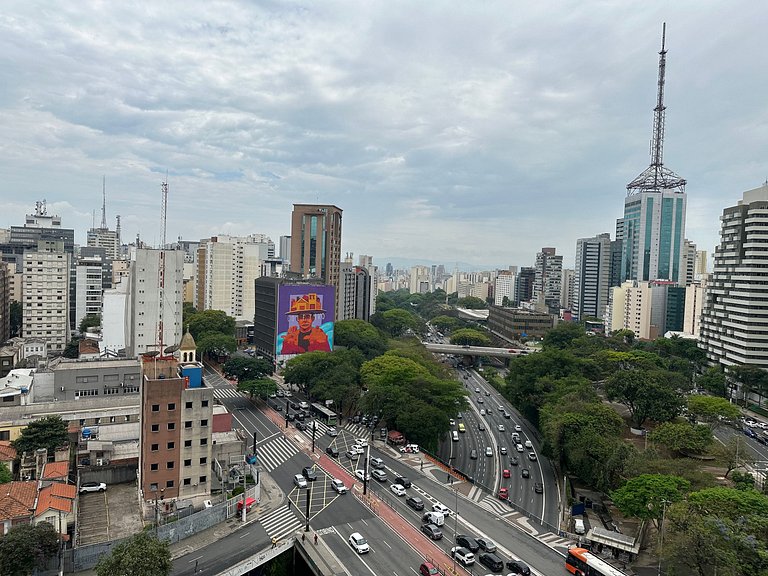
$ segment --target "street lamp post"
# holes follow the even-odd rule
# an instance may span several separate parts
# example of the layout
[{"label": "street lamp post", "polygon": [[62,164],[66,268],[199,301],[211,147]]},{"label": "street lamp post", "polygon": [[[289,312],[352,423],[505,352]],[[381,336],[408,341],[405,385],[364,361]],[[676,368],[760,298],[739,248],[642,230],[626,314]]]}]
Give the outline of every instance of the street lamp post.
[{"label": "street lamp post", "polygon": [[672,502],[665,499],[661,501],[663,507],[662,512],[662,520],[660,530],[659,560],[657,574],[660,576],[661,574],[661,569],[663,549],[663,540],[665,525],[665,521],[666,505]]},{"label": "street lamp post", "polygon": [[313,419],[312,424],[312,452],[314,453],[315,449],[316,433],[316,428],[317,428],[316,424],[316,420]]}]

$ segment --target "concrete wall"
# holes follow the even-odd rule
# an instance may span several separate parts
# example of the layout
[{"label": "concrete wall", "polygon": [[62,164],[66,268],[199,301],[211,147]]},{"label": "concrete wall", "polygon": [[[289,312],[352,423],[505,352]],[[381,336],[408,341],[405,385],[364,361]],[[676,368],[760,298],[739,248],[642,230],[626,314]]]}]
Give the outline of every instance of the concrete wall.
[{"label": "concrete wall", "polygon": [[138,463],[131,464],[120,464],[101,466],[89,466],[79,468],[80,483],[93,481],[98,482],[103,482],[108,485],[135,482],[137,478]]}]

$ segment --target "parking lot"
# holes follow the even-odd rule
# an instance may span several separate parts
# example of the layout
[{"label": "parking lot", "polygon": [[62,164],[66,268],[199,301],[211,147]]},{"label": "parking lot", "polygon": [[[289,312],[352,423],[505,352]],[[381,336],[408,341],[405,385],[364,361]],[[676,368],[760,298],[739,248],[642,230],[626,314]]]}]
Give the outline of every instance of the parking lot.
[{"label": "parking lot", "polygon": [[109,485],[107,491],[79,494],[77,529],[77,546],[83,546],[100,542],[119,539],[135,534],[143,528],[135,483]]}]

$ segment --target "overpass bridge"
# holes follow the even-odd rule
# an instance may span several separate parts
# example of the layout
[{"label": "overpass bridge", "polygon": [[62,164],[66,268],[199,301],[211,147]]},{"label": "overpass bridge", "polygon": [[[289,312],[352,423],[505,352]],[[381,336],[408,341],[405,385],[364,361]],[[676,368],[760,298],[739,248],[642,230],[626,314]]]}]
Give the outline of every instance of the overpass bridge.
[{"label": "overpass bridge", "polygon": [[446,344],[423,342],[423,344],[428,351],[436,353],[470,356],[483,356],[503,358],[512,358],[528,354],[531,350],[516,348],[504,348]]}]

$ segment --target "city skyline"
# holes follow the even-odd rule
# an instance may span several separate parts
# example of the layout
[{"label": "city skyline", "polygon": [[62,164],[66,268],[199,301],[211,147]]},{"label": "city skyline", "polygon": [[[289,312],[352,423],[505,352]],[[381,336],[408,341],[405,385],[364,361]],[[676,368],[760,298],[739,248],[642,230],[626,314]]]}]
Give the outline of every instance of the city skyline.
[{"label": "city skyline", "polygon": [[345,211],[343,252],[371,254],[379,266],[398,256],[446,263],[471,262],[478,267],[530,266],[541,246],[553,246],[571,269],[578,239],[613,231],[630,182],[648,163],[661,25],[667,21],[667,59],[665,163],[688,180],[687,237],[709,253],[717,243],[721,211],[766,179],[761,167],[765,136],[759,127],[766,114],[761,87],[760,7],[744,2],[715,5],[650,3],[628,9],[623,3],[584,4],[559,11],[565,4],[513,8],[501,2],[462,6],[388,4],[349,9],[350,3],[286,4],[263,8],[235,2],[216,12],[203,3],[142,8],[105,5],[46,10],[45,4],[12,3],[0,25],[5,58],[0,113],[3,117],[0,198],[3,208],[0,227],[17,226],[42,198],[83,246],[87,229],[101,222],[102,177],[106,176],[107,222],[111,229],[120,213],[123,243],[137,237],[156,247],[160,237],[160,182],[169,174],[168,240],[263,233],[275,240],[289,233],[293,203],[335,204]]}]

